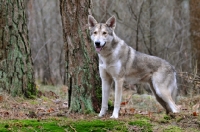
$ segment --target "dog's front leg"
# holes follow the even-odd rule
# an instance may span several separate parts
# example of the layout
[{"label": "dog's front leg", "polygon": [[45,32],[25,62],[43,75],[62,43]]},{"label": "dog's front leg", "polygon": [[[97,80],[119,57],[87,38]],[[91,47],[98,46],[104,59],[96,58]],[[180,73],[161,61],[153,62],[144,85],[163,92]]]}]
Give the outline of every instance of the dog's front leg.
[{"label": "dog's front leg", "polygon": [[102,84],[102,104],[100,114],[99,112],[99,117],[102,117],[104,114],[105,116],[105,114],[108,109],[108,101],[110,92],[110,88],[112,83],[112,79],[104,70],[100,69],[100,72]]},{"label": "dog's front leg", "polygon": [[115,95],[114,110],[112,116],[109,118],[118,118],[118,116],[120,108],[121,101],[122,95],[122,88],[124,80],[124,78],[116,78],[115,80],[114,78],[115,84]]}]

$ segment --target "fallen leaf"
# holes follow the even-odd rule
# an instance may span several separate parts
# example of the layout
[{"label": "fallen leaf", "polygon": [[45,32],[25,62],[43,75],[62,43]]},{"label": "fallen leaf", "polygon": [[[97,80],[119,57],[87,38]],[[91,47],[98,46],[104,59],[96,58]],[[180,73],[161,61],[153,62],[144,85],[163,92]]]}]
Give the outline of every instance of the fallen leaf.
[{"label": "fallen leaf", "polygon": [[3,95],[0,95],[0,103],[3,102]]},{"label": "fallen leaf", "polygon": [[193,116],[197,116],[197,112],[193,112]]},{"label": "fallen leaf", "polygon": [[121,106],[126,106],[124,105],[128,104],[128,101],[124,102],[123,103],[122,101]]},{"label": "fallen leaf", "polygon": [[51,108],[46,111],[50,113],[56,111],[52,108]]},{"label": "fallen leaf", "polygon": [[131,113],[134,113],[135,111],[135,109],[133,108],[131,108],[129,109]]}]

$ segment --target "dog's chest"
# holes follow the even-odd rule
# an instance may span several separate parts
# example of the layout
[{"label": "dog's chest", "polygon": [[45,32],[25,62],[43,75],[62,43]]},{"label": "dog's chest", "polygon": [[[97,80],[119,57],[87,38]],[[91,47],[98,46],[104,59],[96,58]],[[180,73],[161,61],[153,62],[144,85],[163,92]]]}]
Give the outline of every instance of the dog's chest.
[{"label": "dog's chest", "polygon": [[99,67],[105,69],[106,69],[107,65],[106,64],[106,60],[101,58],[99,58]]},{"label": "dog's chest", "polygon": [[112,75],[113,74],[118,74],[118,72],[120,72],[122,65],[120,60],[116,60],[111,58],[101,58],[100,56],[99,61],[99,66],[100,68],[105,70]]}]

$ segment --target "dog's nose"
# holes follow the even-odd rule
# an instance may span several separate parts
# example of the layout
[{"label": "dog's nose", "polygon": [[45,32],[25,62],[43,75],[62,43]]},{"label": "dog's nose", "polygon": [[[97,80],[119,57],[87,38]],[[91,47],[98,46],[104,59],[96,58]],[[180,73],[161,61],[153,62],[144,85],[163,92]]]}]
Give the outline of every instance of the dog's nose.
[{"label": "dog's nose", "polygon": [[95,44],[97,47],[100,46],[100,42],[98,41],[96,41]]}]

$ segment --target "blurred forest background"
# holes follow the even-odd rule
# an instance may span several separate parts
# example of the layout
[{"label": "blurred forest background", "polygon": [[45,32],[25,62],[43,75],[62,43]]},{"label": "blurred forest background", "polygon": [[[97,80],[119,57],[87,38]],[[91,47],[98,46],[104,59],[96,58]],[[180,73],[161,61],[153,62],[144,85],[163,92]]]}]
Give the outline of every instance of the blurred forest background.
[{"label": "blurred forest background", "polygon": [[[200,48],[199,43],[200,39],[199,32],[200,28],[198,11],[200,6],[198,0],[125,0],[121,1],[121,0],[116,1],[110,0],[93,0],[92,3],[91,14],[100,22],[105,22],[110,16],[115,15],[117,20],[116,34],[120,37],[125,40],[125,42],[137,50],[148,54],[158,56],[168,61],[176,67],[179,87],[181,94],[185,95],[189,93],[199,93],[200,86],[199,81],[200,80],[197,68],[200,68]],[[38,82],[46,84],[60,85],[64,84],[64,77],[66,65],[65,62],[63,34],[59,1],[57,0],[29,0],[27,8],[29,37],[31,48],[35,77]]]}]

